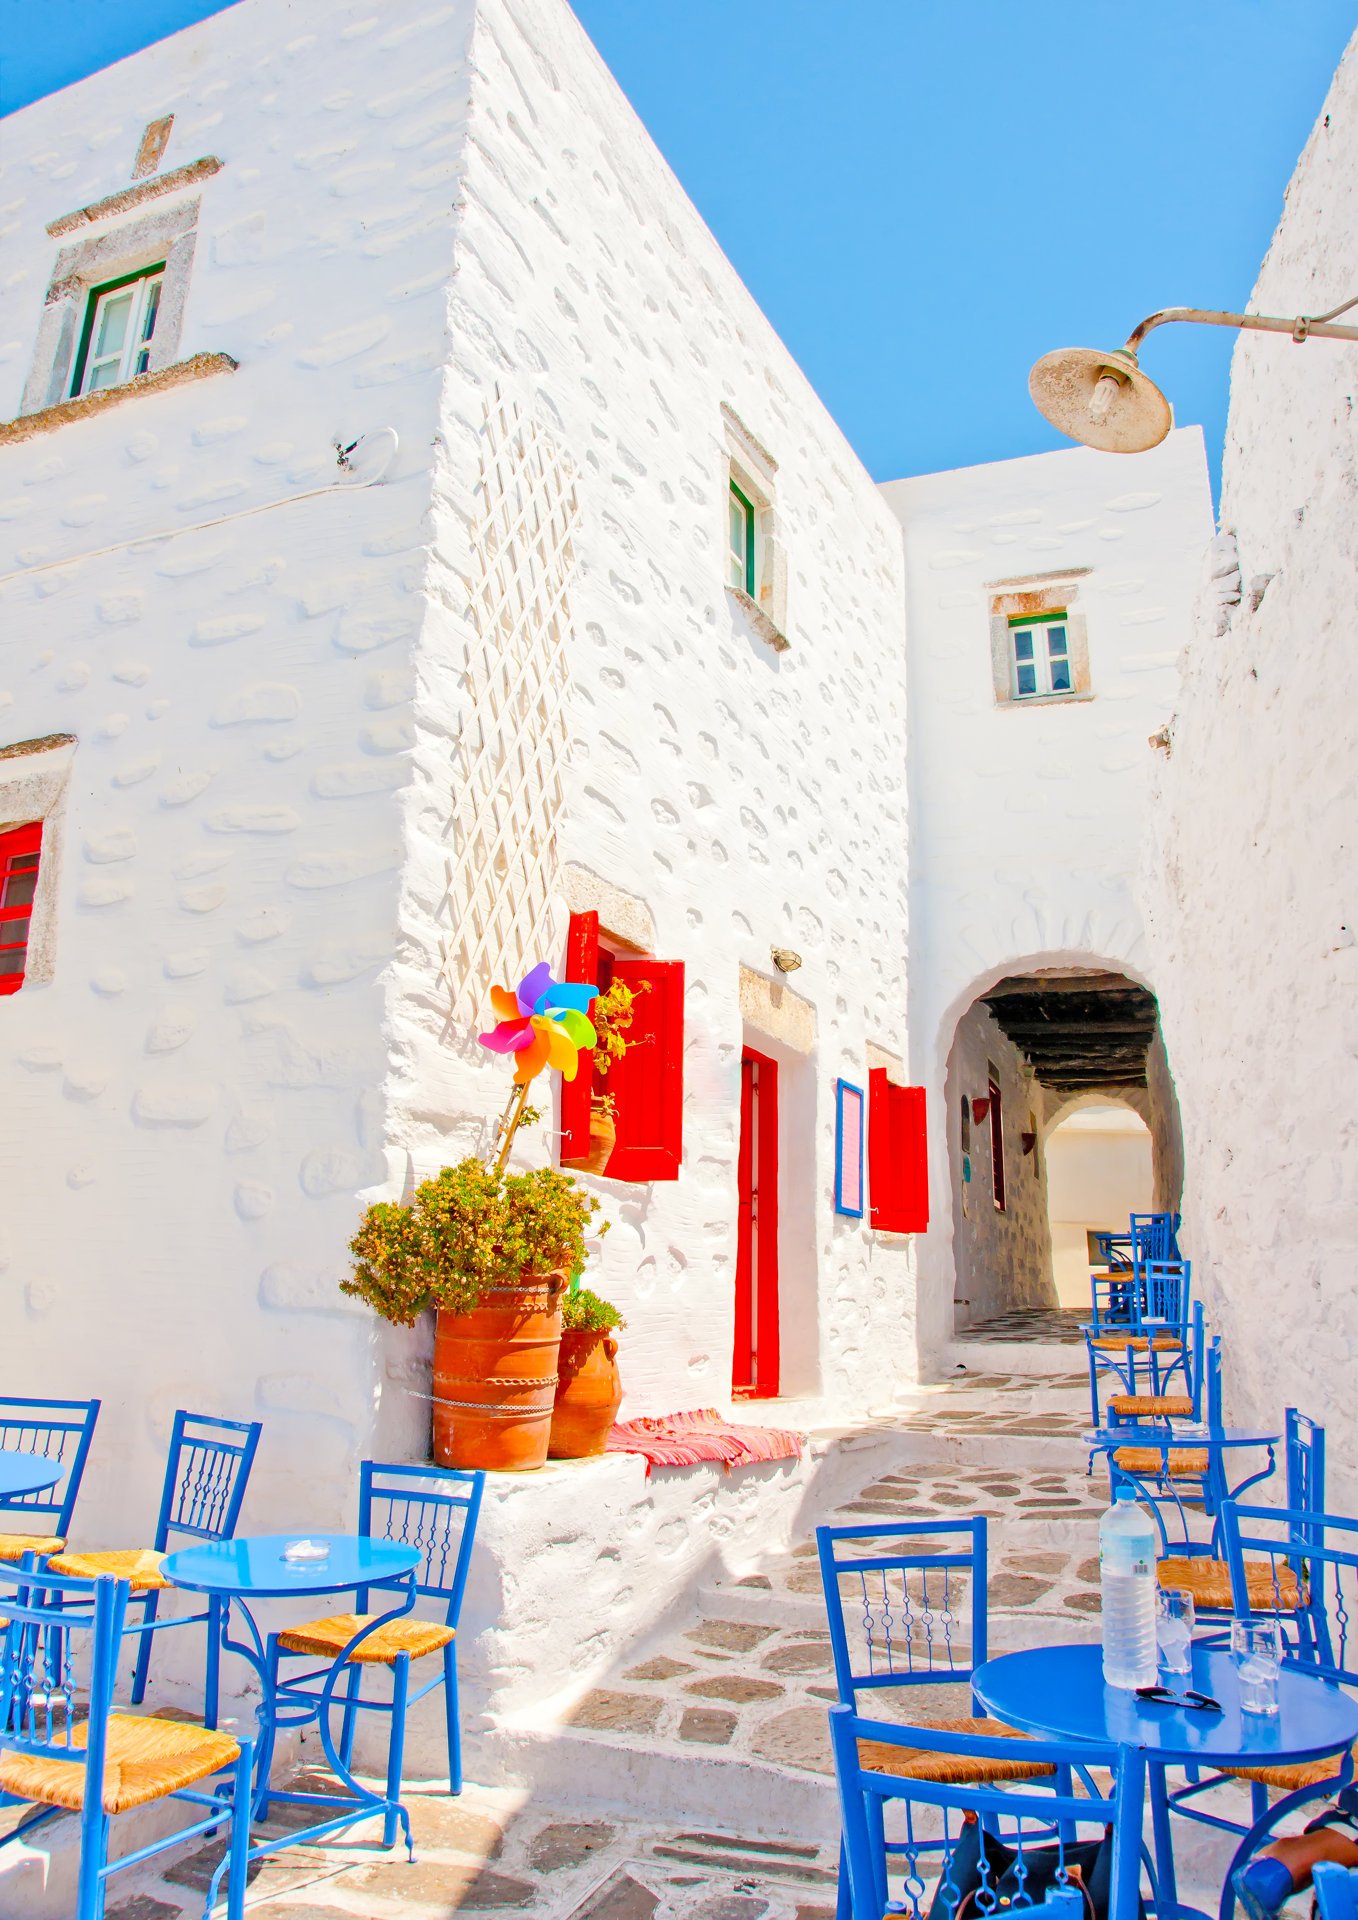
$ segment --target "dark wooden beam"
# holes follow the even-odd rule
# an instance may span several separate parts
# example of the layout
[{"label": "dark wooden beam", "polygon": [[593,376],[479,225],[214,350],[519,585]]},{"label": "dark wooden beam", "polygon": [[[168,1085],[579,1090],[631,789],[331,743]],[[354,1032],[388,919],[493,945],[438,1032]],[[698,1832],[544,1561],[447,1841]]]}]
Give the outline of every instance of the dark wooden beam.
[{"label": "dark wooden beam", "polygon": [[1028,1038],[1052,1037],[1058,1039],[1073,1038],[1086,1035],[1100,1039],[1124,1037],[1150,1039],[1156,1031],[1155,1019],[1131,1021],[1124,1017],[1103,1021],[1088,1019],[1066,1020],[1036,1020],[1026,1017],[1021,1020],[1006,1019],[1001,1022],[1003,1030],[1010,1038],[1021,1043]]},{"label": "dark wooden beam", "polygon": [[1019,995],[1079,993],[1134,993],[1153,998],[1145,988],[1121,974],[1112,972],[1093,972],[1082,974],[1058,975],[1038,974],[1006,977],[979,997],[987,1001],[993,998]]}]

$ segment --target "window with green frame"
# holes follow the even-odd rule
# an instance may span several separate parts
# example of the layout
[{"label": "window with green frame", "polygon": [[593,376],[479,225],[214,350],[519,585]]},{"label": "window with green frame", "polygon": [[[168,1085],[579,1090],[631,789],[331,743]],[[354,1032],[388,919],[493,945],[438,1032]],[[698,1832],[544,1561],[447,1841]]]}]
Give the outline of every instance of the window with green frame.
[{"label": "window with green frame", "polygon": [[1066,610],[1054,610],[1038,615],[1009,616],[1011,697],[1017,699],[1067,694],[1073,691]]},{"label": "window with green frame", "polygon": [[125,383],[148,371],[151,343],[159,311],[166,265],[163,261],[91,289],[75,361],[70,392],[72,397]]},{"label": "window with green frame", "polygon": [[754,505],[733,480],[729,488],[728,585],[743,591],[753,599],[756,594],[756,517]]}]

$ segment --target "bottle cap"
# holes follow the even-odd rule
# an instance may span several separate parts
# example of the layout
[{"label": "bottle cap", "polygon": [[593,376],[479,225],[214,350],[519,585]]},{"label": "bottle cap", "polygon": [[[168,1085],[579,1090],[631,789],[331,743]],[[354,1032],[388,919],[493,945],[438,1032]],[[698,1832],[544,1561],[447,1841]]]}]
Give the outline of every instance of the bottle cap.
[{"label": "bottle cap", "polygon": [[1117,1486],[1114,1497],[1115,1502],[1134,1502],[1136,1498],[1136,1489],[1125,1481]]}]

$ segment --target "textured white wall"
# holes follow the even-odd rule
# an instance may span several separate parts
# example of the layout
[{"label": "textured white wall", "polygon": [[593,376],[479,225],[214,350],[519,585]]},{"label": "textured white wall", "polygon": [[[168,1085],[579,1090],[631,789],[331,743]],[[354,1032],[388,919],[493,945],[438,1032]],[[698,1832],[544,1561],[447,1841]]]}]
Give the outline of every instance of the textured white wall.
[{"label": "textured white wall", "polygon": [[[1241,336],[1235,353],[1220,516],[1224,538],[1216,543],[1177,702],[1172,755],[1161,774],[1143,878],[1153,967],[1186,1122],[1185,1235],[1208,1310],[1225,1334],[1229,1410],[1245,1420],[1272,1418],[1290,1401],[1331,1425],[1331,1505],[1344,1512],[1355,1497],[1353,1380],[1358,1344],[1352,1270],[1358,1223],[1358,1131],[1349,1094],[1358,1039],[1353,843],[1357,798],[1354,503],[1358,484],[1353,415],[1358,347],[1319,340],[1298,349],[1285,338]],[[1288,189],[1282,218],[1251,298],[1252,309],[1275,314],[1324,311],[1352,293],[1358,273],[1358,54],[1351,45]]]},{"label": "textured white wall", "polygon": [[[785,1388],[837,1408],[870,1405],[911,1363],[909,1244],[832,1214],[835,1076],[864,1081],[868,1040],[904,1056],[906,935],[903,590],[900,531],[869,479],[687,201],[572,16],[557,0],[485,1],[474,41],[476,77],[442,417],[437,526],[442,578],[424,641],[422,674],[433,681],[466,645],[457,583],[475,564],[466,523],[486,406],[497,388],[573,463],[580,506],[571,597],[571,753],[560,855],[645,903],[656,930],[656,955],[687,964],[684,1159],[680,1180],[648,1186],[598,1183],[611,1228],[594,1280],[628,1315],[620,1359],[630,1414],[725,1402],[731,1383],[742,964],[771,977],[770,945],[793,947],[804,962],[788,985],[815,1008],[815,1050],[783,1059],[784,1207],[799,1235],[784,1239]],[[788,569],[788,652],[773,652],[723,590],[727,463],[721,404],[728,403],[777,460],[776,511]],[[394,1012],[405,1064],[397,1134],[422,1172],[436,1161],[441,1129],[467,1129],[502,1099],[503,1068],[470,1059],[454,1083],[435,1023],[398,1000]],[[416,845],[415,861],[438,861],[434,840]]]},{"label": "textured white wall", "polygon": [[[0,1005],[0,1081],[6,1193],[3,1278],[11,1389],[104,1396],[78,1531],[134,1540],[152,1524],[169,1416],[177,1404],[267,1422],[246,1517],[255,1528],[351,1519],[355,1463],[371,1435],[371,1322],[335,1292],[363,1189],[386,1178],[383,1089],[388,1054],[378,973],[394,947],[402,824],[394,791],[407,781],[413,637],[419,623],[455,180],[466,112],[466,7],[391,21],[350,0],[249,1],[27,110],[7,122],[6,326],[0,416],[17,412],[56,247],[44,224],[126,184],[144,124],[175,112],[167,168],[213,152],[226,164],[205,187],[181,352],[230,351],[240,370],[0,449],[3,740],[65,730],[77,735],[61,865],[55,978]],[[392,425],[404,450],[385,486],[289,505],[290,496],[340,480],[333,442]],[[258,516],[133,548],[128,542],[258,506]]]},{"label": "textured white wall", "polygon": [[[1042,1095],[1022,1054],[1006,1037],[986,1007],[977,1004],[960,1019],[946,1071],[948,1174],[955,1220],[955,1325],[959,1330],[1012,1308],[1054,1305],[1045,1167],[1040,1148],[1025,1156],[1020,1137],[1033,1117],[1035,1132],[1042,1126]],[[989,1118],[970,1124],[972,1181],[964,1183],[961,1147],[961,1098],[986,1099],[989,1064],[998,1069],[1005,1165],[1005,1211],[996,1209]]]},{"label": "textured white wall", "polygon": [[[1137,462],[1079,449],[892,483],[882,490],[905,527],[911,716],[907,758],[912,796],[911,1074],[930,1089],[933,1226],[919,1250],[918,1327],[926,1362],[948,1338],[955,1269],[953,1207],[941,1094],[957,1021],[979,994],[1008,972],[1084,965],[1122,969],[1152,987],[1133,884],[1153,753],[1146,740],[1168,717],[1204,545],[1211,533],[1210,498],[1200,431],[1185,427]],[[1093,699],[1034,707],[996,705],[992,688],[988,600],[993,583],[1084,568],[1076,604],[1087,618]]]}]

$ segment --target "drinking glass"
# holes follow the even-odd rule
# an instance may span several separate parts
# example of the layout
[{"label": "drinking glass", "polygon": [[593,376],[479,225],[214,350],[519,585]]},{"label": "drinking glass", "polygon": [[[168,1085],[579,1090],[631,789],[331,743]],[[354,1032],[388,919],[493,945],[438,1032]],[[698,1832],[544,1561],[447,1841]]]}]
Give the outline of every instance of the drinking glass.
[{"label": "drinking glass", "polygon": [[1191,1684],[1192,1670],[1191,1644],[1195,1621],[1193,1595],[1187,1590],[1161,1588],[1158,1593],[1157,1641],[1160,1666],[1171,1684],[1181,1691]]},{"label": "drinking glass", "polygon": [[1234,1620],[1231,1632],[1231,1648],[1240,1686],[1240,1706],[1243,1713],[1272,1717],[1278,1713],[1278,1678],[1282,1655],[1281,1629],[1278,1620]]}]

